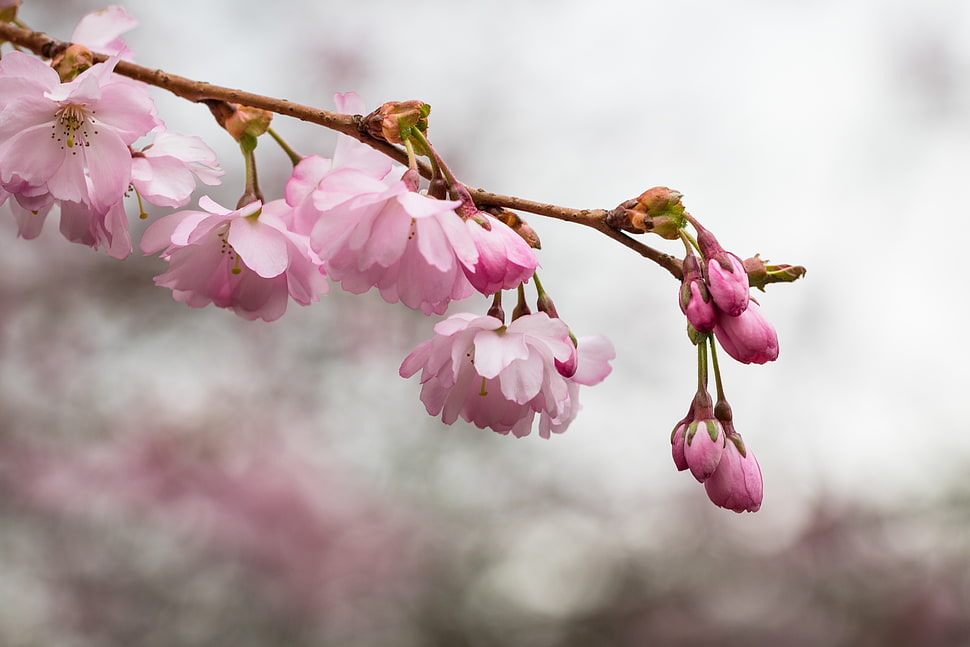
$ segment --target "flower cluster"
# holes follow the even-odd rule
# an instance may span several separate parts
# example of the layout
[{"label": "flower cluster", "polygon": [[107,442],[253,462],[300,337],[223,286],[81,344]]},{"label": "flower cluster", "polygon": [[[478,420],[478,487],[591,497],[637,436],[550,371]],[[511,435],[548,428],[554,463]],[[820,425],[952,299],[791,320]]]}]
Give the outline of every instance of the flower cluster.
[{"label": "flower cluster", "polygon": [[574,346],[567,326],[560,319],[539,312],[520,316],[507,326],[497,317],[459,313],[436,325],[434,338],[419,345],[402,363],[399,374],[409,378],[421,370],[421,397],[430,415],[441,415],[443,421],[451,425],[459,416],[481,428],[490,428],[499,433],[520,437],[529,434],[536,414],[540,415],[539,434],[545,438],[565,430],[578,412],[578,385],[597,385],[612,371],[608,362],[616,356],[609,341],[599,336],[581,338]]},{"label": "flower cluster", "polygon": [[[560,316],[537,276],[539,239],[530,227],[492,195],[473,192],[458,181],[426,136],[430,106],[419,101],[388,102],[369,113],[354,92],[334,95],[339,116],[356,128],[339,133],[332,157],[296,154],[271,127],[272,111],[218,100],[213,86],[201,85],[183,96],[204,103],[241,150],[246,170],[243,194],[231,209],[203,195],[196,209],[185,209],[198,183],[217,185],[223,173],[212,150],[200,138],[168,132],[145,85],[118,72],[149,80],[152,74],[133,74],[132,51],[120,36],[136,22],[116,5],[82,18],[70,44],[52,41],[33,50],[53,55],[49,65],[19,50],[0,57],[0,204],[9,204],[22,238],[37,237],[47,215],[56,208],[64,237],[124,259],[132,250],[125,198],[136,196],[140,218],[148,218],[142,202],[176,211],[151,222],[140,241],[141,250],[168,263],[154,283],[171,290],[174,299],[196,309],[214,304],[249,320],[274,321],[284,314],[291,300],[306,306],[328,293],[331,282],[356,295],[374,290],[384,299],[432,315],[447,315],[453,303],[477,295],[492,298],[487,313],[457,312],[434,325],[434,336],[416,347],[400,364],[401,377],[420,375],[420,396],[428,413],[451,425],[459,418],[501,434],[528,436],[535,425],[543,439],[566,430],[579,412],[579,386],[594,386],[610,375],[613,345],[601,336],[576,337]],[[778,357],[778,336],[750,295],[750,287],[797,279],[805,269],[786,265],[767,267],[756,257],[743,262],[685,211],[679,192],[656,186],[594,221],[589,211],[575,211],[577,219],[635,246],[620,230],[683,241],[688,250],[681,267],[673,256],[645,254],[682,277],[679,301],[699,356],[698,390],[689,412],[672,433],[674,462],[704,484],[713,503],[734,510],[758,510],[763,495],[760,468],[734,428],[717,367],[715,340],[739,362],[763,364]],[[257,180],[255,148],[262,135],[269,134],[293,161],[293,171],[276,199],[265,199]],[[707,393],[708,346],[717,383],[717,405]],[[516,291],[517,303],[508,322],[502,307],[504,291]],[[0,20],[5,35],[19,3],[9,3]],[[533,313],[526,295],[527,283],[537,292]],[[524,209],[546,213],[534,203]],[[297,106],[275,109],[293,114]]]},{"label": "flower cluster", "polygon": [[[325,276],[356,295],[376,287],[383,300],[442,315],[453,301],[464,299],[477,292],[487,296],[518,288],[534,276],[539,262],[527,241],[502,221],[471,206],[467,200],[437,198],[420,191],[420,178],[413,169],[395,170],[383,155],[342,134],[331,159],[312,155],[299,160],[286,186],[285,199],[268,202],[252,201],[231,212],[205,197],[199,202],[204,211],[183,211],[161,218],[147,229],[140,245],[145,253],[158,253],[169,262],[169,270],[155,278],[156,284],[171,288],[176,299],[196,308],[212,303],[250,319],[273,320],[284,314],[289,296],[304,306],[328,291]],[[563,432],[578,413],[578,386],[597,384],[609,374],[613,348],[604,338],[584,338],[574,342],[567,326],[560,319],[541,312],[517,317],[506,327],[501,318],[462,313],[436,325],[437,338],[421,344],[403,363],[400,375],[409,377],[422,368],[422,398],[429,412],[451,425],[459,416],[479,427],[523,437],[530,433],[538,413],[540,436]],[[364,103],[353,92],[335,96],[338,111],[364,113]]]}]

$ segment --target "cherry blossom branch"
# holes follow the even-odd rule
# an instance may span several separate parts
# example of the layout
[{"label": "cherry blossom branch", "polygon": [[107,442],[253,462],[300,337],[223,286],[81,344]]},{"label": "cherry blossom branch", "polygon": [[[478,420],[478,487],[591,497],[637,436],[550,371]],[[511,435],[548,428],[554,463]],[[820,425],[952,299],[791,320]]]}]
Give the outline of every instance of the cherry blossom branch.
[{"label": "cherry blossom branch", "polygon": [[[227,102],[264,110],[319,125],[352,137],[403,164],[407,164],[407,152],[370,134],[361,128],[361,116],[336,113],[258,94],[197,81],[122,60],[116,64],[115,73],[161,88],[189,101],[211,105],[215,101]],[[635,239],[607,223],[608,210],[599,209],[575,209],[508,196],[468,187],[469,194],[480,207],[502,207],[584,225],[595,229],[661,266],[677,279],[682,277],[681,260],[655,249]],[[51,37],[44,33],[21,28],[9,23],[0,22],[0,40],[9,42],[47,58],[53,58],[72,44]],[[424,177],[431,177],[431,168],[422,163],[419,168]],[[95,62],[104,62],[109,58],[103,54],[95,54]]]}]

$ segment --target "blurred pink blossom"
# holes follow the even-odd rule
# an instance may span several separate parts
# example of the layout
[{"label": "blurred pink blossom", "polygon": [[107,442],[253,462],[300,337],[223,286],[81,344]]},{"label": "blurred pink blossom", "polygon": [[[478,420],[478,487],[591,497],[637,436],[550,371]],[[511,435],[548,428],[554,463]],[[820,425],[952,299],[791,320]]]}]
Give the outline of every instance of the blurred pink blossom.
[{"label": "blurred pink blossom", "polygon": [[293,611],[317,614],[331,612],[330,618],[347,620],[347,606],[408,589],[407,578],[419,566],[421,538],[405,517],[359,492],[335,471],[321,469],[285,450],[278,440],[252,441],[233,436],[233,443],[222,448],[198,437],[181,437],[147,434],[101,444],[84,451],[41,450],[39,446],[5,444],[0,462],[0,486],[30,508],[61,514],[78,515],[114,511],[161,521],[160,528],[190,540],[217,555],[237,560]]}]

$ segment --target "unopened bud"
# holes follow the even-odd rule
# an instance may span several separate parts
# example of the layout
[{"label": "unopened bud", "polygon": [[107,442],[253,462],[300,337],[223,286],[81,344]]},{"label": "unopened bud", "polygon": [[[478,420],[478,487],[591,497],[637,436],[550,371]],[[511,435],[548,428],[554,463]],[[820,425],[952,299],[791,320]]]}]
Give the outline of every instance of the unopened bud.
[{"label": "unopened bud", "polygon": [[685,454],[685,441],[684,437],[690,419],[686,419],[678,423],[671,434],[672,456],[673,460],[678,471],[683,471],[689,469]]},{"label": "unopened bud", "polygon": [[[537,301],[537,311],[545,313],[551,318],[559,318],[556,308],[553,301],[544,290],[539,293]],[[573,339],[575,345],[575,338],[574,340]]]},{"label": "unopened bud", "polygon": [[428,125],[428,117],[431,109],[431,105],[415,100],[400,102],[387,102],[365,117],[362,122],[367,132],[374,137],[391,143],[400,144],[411,137],[414,129],[426,132]]},{"label": "unopened bud", "polygon": [[720,422],[710,417],[698,420],[694,420],[689,424],[685,433],[685,458],[692,475],[701,483],[705,482],[716,470],[720,461],[725,445],[725,434]]},{"label": "unopened bud", "polygon": [[637,205],[635,209],[640,210],[652,217],[661,215],[682,216],[685,210],[681,200],[682,194],[676,190],[672,190],[667,187],[653,187],[640,195],[637,199]]},{"label": "unopened bud", "polygon": [[727,442],[716,470],[704,483],[709,499],[716,505],[739,513],[744,511],[755,512],[760,509],[763,499],[764,484],[760,467],[754,455],[744,444],[740,436],[732,427],[726,431]]},{"label": "unopened bud", "polygon": [[731,316],[738,316],[747,308],[749,299],[749,279],[745,266],[737,255],[725,250],[709,230],[698,225],[697,241],[705,261],[704,269],[708,287],[718,309]]},{"label": "unopened bud", "polygon": [[244,137],[257,137],[265,133],[269,128],[273,115],[268,111],[251,107],[234,105],[235,109],[226,122],[224,127],[236,140],[240,140]]},{"label": "unopened bud", "polygon": [[430,180],[428,188],[428,196],[437,199],[442,200],[447,199],[448,193],[448,181],[440,175],[437,175]]},{"label": "unopened bud", "polygon": [[203,100],[219,125],[225,129],[235,140],[242,142],[245,138],[255,143],[255,138],[263,134],[268,130],[273,114],[267,111],[218,100]]},{"label": "unopened bud", "polygon": [[94,56],[90,49],[82,45],[76,44],[72,44],[54,58],[51,63],[51,67],[56,71],[62,82],[66,83],[71,81],[94,64]]},{"label": "unopened bud", "polygon": [[699,264],[695,255],[690,252],[683,261],[683,276],[679,298],[681,310],[686,316],[690,325],[696,332],[705,334],[713,331],[716,324],[716,309],[706,283],[703,278]]},{"label": "unopened bud", "polygon": [[685,210],[681,201],[682,194],[666,187],[654,187],[641,194],[638,198],[624,202],[607,215],[607,223],[616,228],[637,233],[653,233],[669,240],[677,240],[680,236],[680,231],[685,224],[684,212]]}]

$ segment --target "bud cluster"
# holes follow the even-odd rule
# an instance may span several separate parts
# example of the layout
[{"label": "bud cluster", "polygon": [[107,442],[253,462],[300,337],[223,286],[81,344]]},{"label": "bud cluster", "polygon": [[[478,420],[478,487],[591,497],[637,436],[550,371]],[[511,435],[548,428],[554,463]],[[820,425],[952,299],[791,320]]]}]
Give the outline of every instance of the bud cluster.
[{"label": "bud cluster", "polygon": [[736,255],[723,249],[710,231],[698,225],[697,241],[702,257],[702,265],[690,249],[685,257],[683,264],[683,277],[678,301],[692,331],[704,335],[713,332],[718,341],[728,354],[739,362],[762,364],[777,359],[779,349],[777,333],[771,324],[765,319],[757,302],[750,298],[750,285],[745,263]]},{"label": "bud cluster", "polygon": [[706,390],[699,390],[686,417],[676,425],[671,435],[672,454],[675,465],[679,471],[689,470],[699,483],[703,483],[709,499],[717,506],[739,512],[755,512],[760,509],[763,497],[763,481],[760,467],[754,455],[746,446],[733,424],[730,407],[726,401],[720,400],[717,407],[711,407],[711,398]]}]

